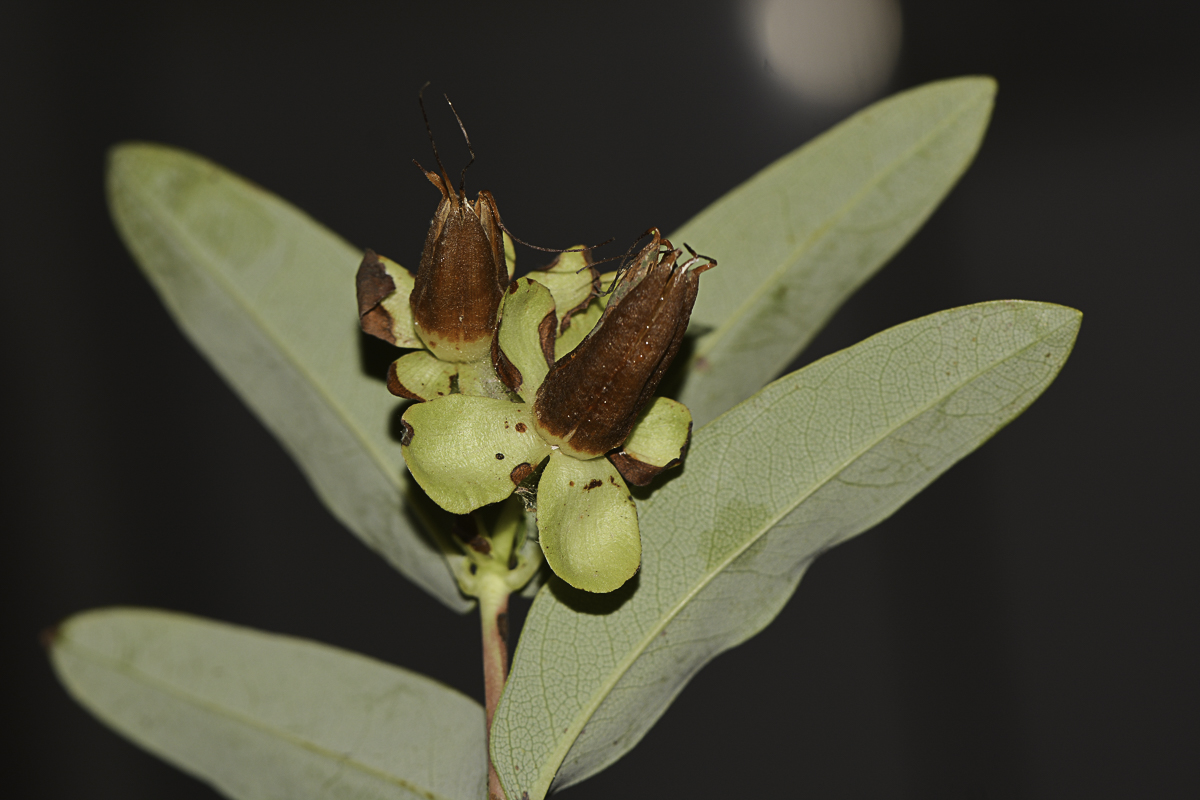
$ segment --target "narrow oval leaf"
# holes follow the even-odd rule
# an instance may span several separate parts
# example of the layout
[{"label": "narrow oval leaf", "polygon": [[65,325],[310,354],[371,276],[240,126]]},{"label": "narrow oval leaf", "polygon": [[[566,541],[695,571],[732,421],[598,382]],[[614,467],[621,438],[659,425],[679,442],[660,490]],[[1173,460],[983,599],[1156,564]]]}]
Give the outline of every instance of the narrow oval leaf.
[{"label": "narrow oval leaf", "polygon": [[404,509],[407,490],[400,444],[389,435],[389,421],[397,404],[377,376],[366,375],[361,367],[360,336],[355,315],[355,274],[363,254],[284,201],[195,155],[157,144],[126,144],[111,151],[107,180],[110,210],[123,240],[185,334],[296,460],[325,505],[346,526],[412,580],[454,610],[467,610],[472,604],[461,595],[446,563],[450,553],[424,506],[410,505],[407,513],[419,518],[432,534],[426,535],[411,523]]},{"label": "narrow oval leaf", "polygon": [[878,102],[768,167],[706,209],[669,238],[676,243],[687,243],[719,260],[722,267],[705,275],[690,322],[699,337],[678,399],[689,407],[699,427],[755,392],[780,372],[806,345],[846,298],[884,264],[923,223],[973,160],[988,122],[996,87],[991,78],[971,77],[932,83]]},{"label": "narrow oval leaf", "polygon": [[576,783],[608,766],[635,745],[688,681],[711,658],[755,634],[776,616],[815,556],[875,525],[1024,410],[1052,381],[1070,352],[1082,317],[1076,310],[1044,303],[1002,301],[954,309],[900,325],[780,379],[696,434],[682,475],[638,506],[644,545],[637,587],[597,599],[553,581],[541,590],[530,610],[492,731],[492,755],[509,797],[542,798],[548,790]]},{"label": "narrow oval leaf", "polygon": [[168,612],[145,609],[102,609],[71,617],[54,633],[50,653],[60,679],[75,698],[110,727],[161,758],[237,800],[344,798],[383,800],[478,800],[485,794],[486,758],[484,711],[476,702],[423,676],[359,655],[317,643]]}]

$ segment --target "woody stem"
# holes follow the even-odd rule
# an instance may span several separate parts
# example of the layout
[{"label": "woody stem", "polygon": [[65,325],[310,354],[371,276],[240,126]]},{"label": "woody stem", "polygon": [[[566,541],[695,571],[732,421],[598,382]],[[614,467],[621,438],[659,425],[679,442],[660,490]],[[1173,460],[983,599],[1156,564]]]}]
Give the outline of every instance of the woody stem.
[{"label": "woody stem", "polygon": [[479,575],[478,599],[481,618],[488,754],[488,800],[506,800],[490,754],[490,736],[493,719],[508,674],[507,611],[510,591],[500,575],[485,572]]}]

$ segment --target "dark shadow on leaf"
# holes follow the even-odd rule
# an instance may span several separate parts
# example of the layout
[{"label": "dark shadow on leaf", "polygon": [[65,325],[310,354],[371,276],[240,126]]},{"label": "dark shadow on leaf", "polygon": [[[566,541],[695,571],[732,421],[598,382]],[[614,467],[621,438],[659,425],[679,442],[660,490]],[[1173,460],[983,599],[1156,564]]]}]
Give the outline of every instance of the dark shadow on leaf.
[{"label": "dark shadow on leaf", "polygon": [[359,330],[358,334],[360,367],[365,375],[386,384],[388,368],[390,364],[403,354],[402,350]]},{"label": "dark shadow on leaf", "polygon": [[613,613],[632,597],[640,584],[640,571],[621,587],[611,592],[604,594],[591,593],[574,588],[557,576],[552,576],[547,583],[547,588],[563,604],[580,613],[601,616]]}]

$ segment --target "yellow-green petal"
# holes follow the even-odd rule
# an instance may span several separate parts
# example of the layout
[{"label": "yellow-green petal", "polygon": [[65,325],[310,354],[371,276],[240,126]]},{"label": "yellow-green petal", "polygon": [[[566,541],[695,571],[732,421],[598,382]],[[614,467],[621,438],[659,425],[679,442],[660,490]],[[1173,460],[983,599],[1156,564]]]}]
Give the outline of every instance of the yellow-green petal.
[{"label": "yellow-green petal", "polygon": [[557,575],[576,588],[595,593],[610,592],[621,586],[636,573],[641,561],[641,546],[636,507],[620,474],[608,460],[603,458],[581,461],[554,451],[544,471],[538,485],[537,508],[539,539],[548,564]]},{"label": "yellow-green petal", "polygon": [[685,405],[665,397],[655,397],[647,406],[640,415],[622,449],[627,453],[646,463],[661,467],[681,457],[681,451],[687,444],[692,422],[691,414]]},{"label": "yellow-green petal", "polygon": [[458,365],[439,360],[426,350],[418,350],[407,354],[396,360],[389,368],[387,381],[388,389],[397,396],[420,401],[427,401],[451,394],[451,381],[457,371]]},{"label": "yellow-green petal", "polygon": [[493,354],[497,374],[502,382],[526,400],[531,401],[548,372],[554,356],[553,349],[556,322],[554,298],[546,287],[526,276],[514,282],[505,294],[497,337],[498,351]]},{"label": "yellow-green petal", "polygon": [[590,263],[585,252],[562,252],[548,267],[532,272],[529,276],[549,289],[554,299],[558,317],[560,332],[573,315],[584,311],[597,290],[598,271]]},{"label": "yellow-green petal", "polygon": [[413,477],[435,503],[451,513],[466,514],[482,506],[505,500],[550,452],[550,447],[536,434],[530,409],[524,404],[460,394],[454,394],[430,402],[411,405],[402,417],[402,453]]}]

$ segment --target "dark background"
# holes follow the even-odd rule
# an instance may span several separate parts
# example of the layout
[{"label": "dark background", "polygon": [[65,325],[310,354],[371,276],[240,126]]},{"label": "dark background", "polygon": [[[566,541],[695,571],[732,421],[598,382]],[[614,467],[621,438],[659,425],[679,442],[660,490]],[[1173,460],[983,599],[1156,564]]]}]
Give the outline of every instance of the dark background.
[{"label": "dark background", "polygon": [[[437,195],[408,162],[430,157],[414,95],[426,79],[455,99],[479,156],[467,186],[494,191],[507,224],[524,239],[553,247],[676,227],[723,193],[853,109],[815,110],[789,102],[745,39],[738,3],[450,4],[359,3],[311,12],[303,3],[17,3],[3,12],[3,292],[3,584],[5,783],[25,797],[211,798],[212,791],[109,733],[62,692],[36,642],[37,631],[80,609],[115,604],[159,606],[325,641],[421,671],[482,700],[476,618],[453,614],[401,578],[324,512],[289,459],[178,332],[118,241],[103,205],[104,150],[122,139],[158,140],[192,149],[281,194],[353,242],[414,266]],[[1077,348],[1059,379],[1027,414],[878,528],[822,557],[773,626],[704,669],[637,748],[566,797],[1196,797],[1200,792],[1196,526],[1184,512],[1185,493],[1195,481],[1194,327],[1199,124],[1195,78],[1183,57],[1197,42],[1187,3],[971,2],[904,2],[905,36],[892,90],[966,73],[994,74],[1001,84],[994,120],[977,161],[923,231],[840,312],[803,359],[810,360],[915,316],[986,299],[1023,298],[1070,304],[1086,313]],[[451,119],[442,107],[432,114],[447,162],[465,158]],[[545,260],[524,249],[524,267]]]}]

